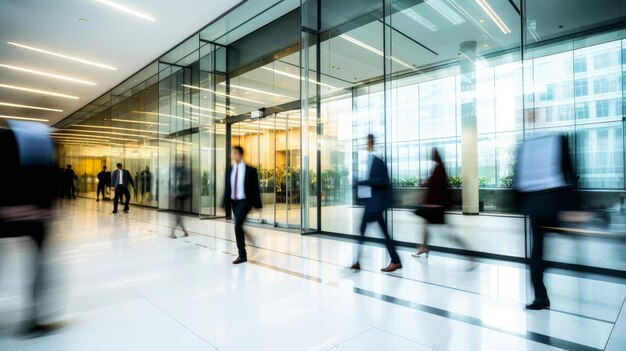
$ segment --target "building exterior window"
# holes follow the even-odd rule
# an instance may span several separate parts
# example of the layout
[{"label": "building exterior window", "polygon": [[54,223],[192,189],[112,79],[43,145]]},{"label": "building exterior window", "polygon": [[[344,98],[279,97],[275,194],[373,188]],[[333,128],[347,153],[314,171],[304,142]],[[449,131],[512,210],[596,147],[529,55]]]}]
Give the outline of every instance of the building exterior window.
[{"label": "building exterior window", "polygon": [[594,69],[598,70],[601,69],[607,68],[611,66],[611,57],[610,53],[606,52],[594,55],[593,60],[594,58]]},{"label": "building exterior window", "polygon": [[546,85],[546,91],[541,93],[540,96],[540,100],[543,101],[553,101],[555,97],[556,85],[555,83],[551,83]]},{"label": "building exterior window", "polygon": [[601,101],[596,101],[595,106],[596,104],[596,117],[608,117],[609,113],[609,101],[607,100],[599,100]]},{"label": "building exterior window", "polygon": [[603,77],[602,78],[598,78],[594,79],[594,94],[599,94],[608,93],[610,90],[609,78]]},{"label": "building exterior window", "polygon": [[587,103],[580,103],[582,104],[577,104],[575,109],[576,119],[585,119],[589,118],[589,108]]},{"label": "building exterior window", "polygon": [[575,81],[575,87],[574,85],[575,91],[575,96],[578,97],[584,96],[588,95],[588,84],[586,79],[578,79],[576,80]]},{"label": "building exterior window", "polygon": [[553,120],[553,108],[551,107],[549,107],[544,109],[545,121],[546,122],[552,122]]},{"label": "building exterior window", "polygon": [[587,60],[586,56],[582,56],[584,57],[576,57],[574,60],[574,73],[579,73],[586,72],[587,70]]}]

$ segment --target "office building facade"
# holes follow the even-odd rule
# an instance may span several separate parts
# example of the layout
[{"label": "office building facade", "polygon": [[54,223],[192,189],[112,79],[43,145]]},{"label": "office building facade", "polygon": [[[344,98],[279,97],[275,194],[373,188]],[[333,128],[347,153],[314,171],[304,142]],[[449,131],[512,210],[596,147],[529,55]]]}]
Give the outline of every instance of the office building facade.
[{"label": "office building facade", "polygon": [[[226,216],[221,206],[229,148],[241,144],[247,161],[259,169],[263,208],[250,216],[253,221],[295,229],[304,234],[357,235],[360,210],[353,185],[366,174],[366,135],[376,136],[376,150],[388,163],[393,186],[393,204],[386,214],[394,241],[417,244],[419,220],[412,213],[424,191],[422,186],[432,167],[430,153],[436,146],[442,153],[454,199],[451,222],[465,224],[483,234],[474,238],[476,253],[522,260],[528,256],[528,225],[516,206],[513,184],[516,146],[526,138],[554,132],[569,134],[583,207],[615,214],[624,206],[625,181],[626,29],[626,8],[622,1],[455,0],[391,1],[254,0],[241,3],[96,100],[55,125],[59,164],[72,164],[79,177],[79,195],[95,196],[98,171],[121,161],[136,179],[132,202],[164,210],[175,209],[170,197],[174,166],[181,162],[191,169],[193,191],[183,208],[206,219]],[[574,262],[557,252],[550,259],[557,262],[590,266],[588,262]],[[434,242],[446,250],[458,250],[453,244]],[[625,270],[612,261],[602,269]]]}]

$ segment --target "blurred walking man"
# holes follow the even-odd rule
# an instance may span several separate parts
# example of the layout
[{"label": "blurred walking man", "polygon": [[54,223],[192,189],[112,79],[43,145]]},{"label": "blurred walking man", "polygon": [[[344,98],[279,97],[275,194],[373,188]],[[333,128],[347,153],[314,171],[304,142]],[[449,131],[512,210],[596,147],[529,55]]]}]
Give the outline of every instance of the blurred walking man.
[{"label": "blurred walking man", "polygon": [[368,223],[378,223],[385,237],[385,244],[391,257],[391,263],[386,267],[380,270],[384,272],[392,272],[402,267],[399,256],[396,251],[395,246],[389,234],[383,213],[387,209],[390,198],[390,184],[387,167],[384,161],[373,153],[374,147],[374,136],[369,133],[368,140],[367,149],[369,153],[368,158],[368,179],[364,180],[358,182],[359,188],[359,198],[366,199],[365,210],[360,228],[361,233],[356,261],[351,268],[357,270],[361,269],[359,261],[363,241]]},{"label": "blurred walking man", "polygon": [[175,204],[175,209],[176,211],[173,226],[169,237],[173,239],[177,238],[175,231],[180,226],[183,231],[183,236],[188,237],[189,235],[184,223],[181,213],[184,209],[184,205],[191,194],[191,178],[188,170],[185,166],[184,158],[178,160],[174,170],[174,178],[171,197]]},{"label": "blurred walking man", "polygon": [[521,196],[523,210],[530,218],[532,233],[532,244],[530,264],[530,274],[535,297],[533,301],[525,306],[528,310],[533,310],[549,309],[550,305],[547,290],[543,282],[543,275],[545,267],[543,258],[545,226],[557,226],[559,212],[575,205],[575,200],[572,190],[576,184],[576,179],[569,152],[567,137],[563,135],[552,135],[539,137],[527,140],[520,147],[518,151],[515,183],[515,187]]},{"label": "blurred walking man", "polygon": [[226,175],[224,198],[224,206],[227,216],[232,212],[235,217],[235,234],[238,251],[238,258],[232,264],[239,264],[247,261],[247,253],[245,247],[245,234],[243,228],[243,224],[252,207],[258,208],[262,207],[260,196],[259,179],[257,169],[246,164],[243,159],[244,151],[241,146],[234,146],[231,151],[232,166],[227,170]]},{"label": "blurred walking man", "polygon": [[[56,190],[45,182],[41,182],[40,179],[52,179],[55,173],[54,162],[54,150],[49,127],[41,123],[9,121],[10,129],[0,129],[0,161],[4,168],[0,175],[0,184],[5,185],[0,200],[0,237],[13,237],[30,236],[35,242],[37,251],[30,266],[34,274],[27,274],[33,281],[31,296],[33,305],[26,316],[27,332],[39,334],[49,331],[55,327],[50,324],[42,324],[43,319],[51,316],[42,314],[44,309],[48,313],[50,301],[44,301],[50,289],[46,287],[55,281],[46,275],[50,270],[45,259],[45,245],[49,234],[46,221],[52,218],[52,205]],[[0,261],[0,266],[7,265]],[[9,315],[3,317],[9,319]]]}]

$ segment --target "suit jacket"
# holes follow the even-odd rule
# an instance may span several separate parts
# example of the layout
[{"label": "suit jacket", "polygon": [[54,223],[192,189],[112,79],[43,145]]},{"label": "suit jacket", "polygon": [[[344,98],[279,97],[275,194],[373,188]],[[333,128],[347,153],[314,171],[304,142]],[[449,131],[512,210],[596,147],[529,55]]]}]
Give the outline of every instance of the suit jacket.
[{"label": "suit jacket", "polygon": [[373,158],[371,164],[369,172],[369,176],[367,180],[358,181],[358,185],[368,186],[371,187],[371,198],[366,199],[365,208],[365,213],[380,212],[385,211],[388,207],[391,196],[390,182],[387,167],[384,161],[379,156],[372,155]]},{"label": "suit jacket", "polygon": [[[2,169],[0,172],[0,184],[4,185],[0,199],[0,206],[36,205],[41,208],[50,208],[56,193],[56,189],[47,182],[41,181],[41,179],[54,179],[56,171],[54,167],[53,159],[50,157],[50,162],[31,164],[27,166],[22,165],[20,159],[20,154],[17,141],[13,131],[9,129],[0,129],[0,164],[2,164]],[[2,236],[2,221],[0,218],[0,236]]]},{"label": "suit jacket", "polygon": [[[127,188],[129,184],[135,187],[135,184],[133,179],[129,171],[124,169],[120,171],[122,171],[123,172],[123,184],[120,184]],[[111,181],[112,187],[115,188],[119,185],[119,174],[120,170],[116,169],[112,174]]]},{"label": "suit jacket", "polygon": [[[559,166],[554,170],[558,176],[562,178],[562,185],[554,187],[545,187],[544,189],[533,191],[528,191],[522,186],[520,186],[523,167],[535,167],[531,160],[531,164],[523,164],[522,149],[518,149],[518,154],[516,168],[515,187],[520,200],[523,212],[538,219],[547,220],[555,220],[559,211],[576,209],[578,200],[573,190],[576,188],[577,182],[575,173],[569,151],[567,136],[559,136],[558,140],[557,151],[560,155],[559,161]],[[531,150],[536,152],[538,156],[542,157],[546,153],[542,150]]]},{"label": "suit jacket", "polygon": [[65,169],[66,181],[67,183],[71,183],[78,178],[75,173],[73,169],[69,168],[71,169]]},{"label": "suit jacket", "polygon": [[[259,184],[259,178],[257,169],[246,164],[244,183],[244,191],[247,201],[249,201],[252,206],[256,208],[262,208]],[[224,197],[223,202],[223,206],[226,210],[226,214],[230,214],[232,202],[231,195],[231,183],[230,179],[231,177],[232,167],[228,167],[226,173]]]},{"label": "suit jacket", "polygon": [[107,176],[106,178],[107,172],[103,170],[104,171],[99,172],[97,176],[99,184],[103,184],[103,185],[107,184]]}]

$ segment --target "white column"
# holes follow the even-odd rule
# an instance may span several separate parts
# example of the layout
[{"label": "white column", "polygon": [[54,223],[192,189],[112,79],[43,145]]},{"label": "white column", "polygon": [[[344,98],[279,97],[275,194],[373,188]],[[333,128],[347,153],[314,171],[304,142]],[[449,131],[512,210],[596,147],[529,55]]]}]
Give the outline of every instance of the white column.
[{"label": "white column", "polygon": [[478,157],[477,134],[476,81],[476,41],[468,41],[460,44],[459,57],[460,55],[460,71],[461,75],[460,88],[461,143],[462,149],[461,153],[462,161],[462,210],[464,214],[479,214]]}]

